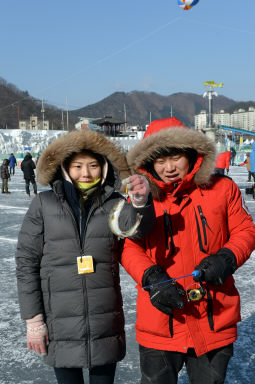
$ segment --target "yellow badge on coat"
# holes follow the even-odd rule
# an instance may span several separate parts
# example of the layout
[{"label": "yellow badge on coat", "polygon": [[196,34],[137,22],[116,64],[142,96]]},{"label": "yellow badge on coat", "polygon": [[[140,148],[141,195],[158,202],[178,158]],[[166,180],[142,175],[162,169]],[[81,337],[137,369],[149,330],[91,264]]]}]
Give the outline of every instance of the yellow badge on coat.
[{"label": "yellow badge on coat", "polygon": [[94,273],[93,258],[92,256],[78,256],[77,258],[78,274]]}]

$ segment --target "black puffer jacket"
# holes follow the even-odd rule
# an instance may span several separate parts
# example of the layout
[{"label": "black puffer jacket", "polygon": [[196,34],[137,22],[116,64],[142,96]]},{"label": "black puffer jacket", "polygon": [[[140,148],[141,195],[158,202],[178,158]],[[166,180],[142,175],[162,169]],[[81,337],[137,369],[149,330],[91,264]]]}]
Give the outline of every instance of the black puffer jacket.
[{"label": "black puffer jacket", "polygon": [[33,180],[35,177],[34,170],[36,167],[34,161],[32,160],[32,156],[29,152],[25,157],[21,164],[21,170],[22,170],[24,175],[24,179]]},{"label": "black puffer jacket", "polygon": [[1,178],[4,179],[8,179],[10,178],[10,174],[8,169],[9,161],[8,159],[4,159],[2,164],[1,167]]},{"label": "black puffer jacket", "polygon": [[[110,210],[122,197],[115,189],[120,183],[115,167],[123,171],[126,178],[126,165],[124,157],[118,149],[105,138],[91,132],[75,132],[57,140],[48,147],[42,155],[37,169],[40,183],[50,182],[53,189],[41,193],[33,200],[25,217],[19,236],[16,260],[19,298],[22,318],[27,319],[43,312],[48,327],[50,341],[46,362],[53,367],[90,367],[112,363],[121,360],[125,354],[124,320],[121,291],[119,281],[119,260],[122,244],[110,230],[108,223]],[[96,151],[105,156],[108,162],[108,173],[102,189],[102,205],[96,202],[92,203],[88,212],[83,241],[83,250],[81,247],[79,233],[74,215],[66,199],[62,179],[58,177],[59,165],[71,153],[80,151],[80,147]],[[138,211],[144,216],[135,237],[140,237],[150,231],[153,225],[154,211],[152,205],[138,210],[126,202],[119,227],[127,229],[135,222]],[[94,273],[78,274],[77,259],[83,255],[92,255],[94,263]]]}]

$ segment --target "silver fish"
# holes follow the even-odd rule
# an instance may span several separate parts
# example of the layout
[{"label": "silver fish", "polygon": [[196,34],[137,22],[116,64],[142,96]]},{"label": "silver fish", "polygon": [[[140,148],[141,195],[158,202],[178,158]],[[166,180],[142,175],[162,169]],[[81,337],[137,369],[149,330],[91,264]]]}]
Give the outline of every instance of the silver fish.
[{"label": "silver fish", "polygon": [[117,236],[121,238],[129,237],[134,235],[141,221],[142,217],[138,212],[135,224],[129,229],[130,230],[122,231],[119,227],[119,216],[124,205],[126,200],[122,199],[121,199],[112,209],[109,215],[109,225],[112,232]]}]

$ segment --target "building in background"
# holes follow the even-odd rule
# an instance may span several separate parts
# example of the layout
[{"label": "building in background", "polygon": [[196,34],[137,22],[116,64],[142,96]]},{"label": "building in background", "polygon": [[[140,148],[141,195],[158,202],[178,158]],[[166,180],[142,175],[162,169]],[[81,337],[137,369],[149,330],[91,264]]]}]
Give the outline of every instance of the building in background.
[{"label": "building in background", "polygon": [[49,121],[47,120],[39,120],[37,116],[36,115],[32,115],[29,120],[20,120],[19,123],[19,129],[28,130],[49,130]]},{"label": "building in background", "polygon": [[207,127],[208,115],[206,111],[207,110],[201,110],[200,114],[196,115],[195,116],[195,129],[200,130],[202,130]]},{"label": "building in background", "polygon": [[[251,131],[255,131],[255,107],[249,107],[248,111],[241,109],[235,111],[231,114],[227,113],[223,110],[216,114],[213,114],[212,116],[213,126],[217,126],[221,125],[230,127],[242,129]],[[208,123],[208,114],[205,110],[201,110],[200,114],[195,115],[195,129],[202,130],[206,128]]]}]

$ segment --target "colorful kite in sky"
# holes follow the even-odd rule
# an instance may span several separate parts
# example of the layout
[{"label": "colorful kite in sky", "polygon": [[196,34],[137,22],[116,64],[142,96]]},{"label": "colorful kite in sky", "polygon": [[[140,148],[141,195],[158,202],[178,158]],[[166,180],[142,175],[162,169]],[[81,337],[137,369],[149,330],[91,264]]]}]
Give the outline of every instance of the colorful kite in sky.
[{"label": "colorful kite in sky", "polygon": [[194,6],[200,1],[198,0],[177,0],[178,2],[179,7],[185,10],[189,10],[190,9]]}]

